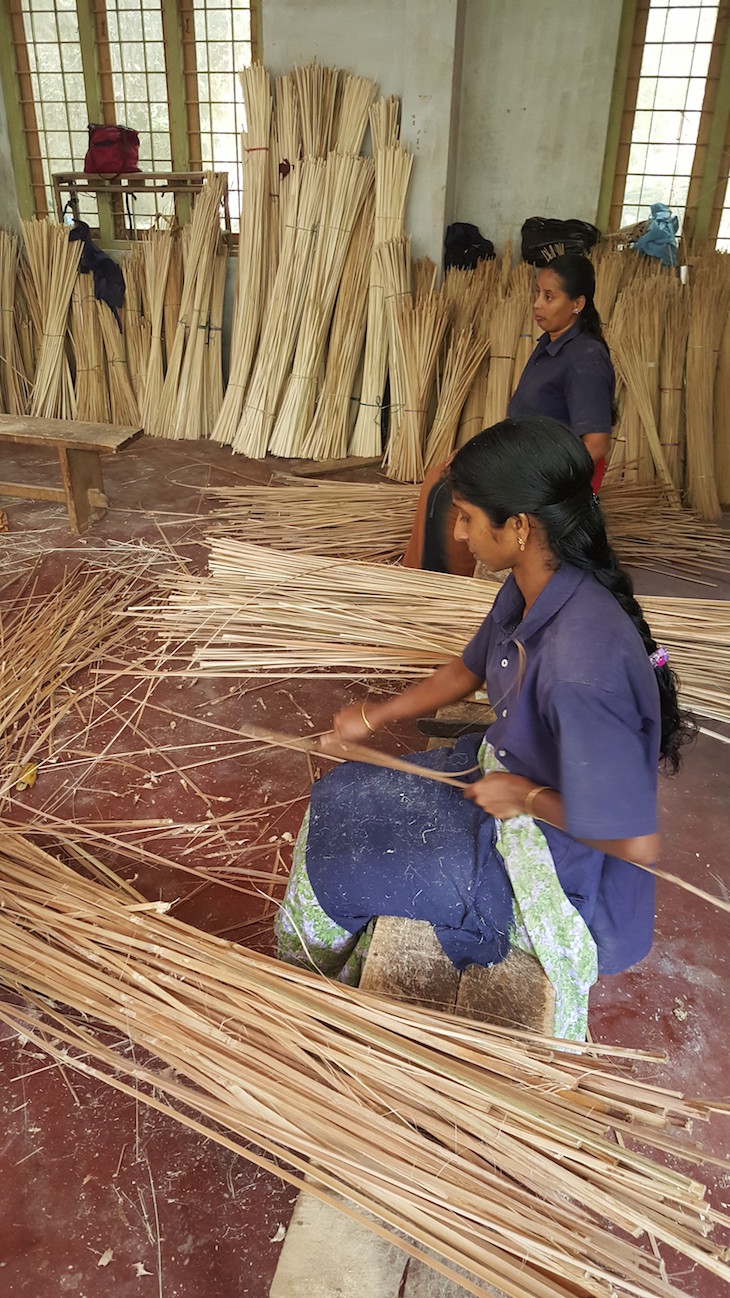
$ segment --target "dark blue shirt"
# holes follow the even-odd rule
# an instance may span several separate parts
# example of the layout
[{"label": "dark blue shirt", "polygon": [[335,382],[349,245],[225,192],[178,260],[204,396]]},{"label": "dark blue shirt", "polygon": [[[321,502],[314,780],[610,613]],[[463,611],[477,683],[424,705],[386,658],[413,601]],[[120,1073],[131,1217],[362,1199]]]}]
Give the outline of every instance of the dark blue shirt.
[{"label": "dark blue shirt", "polygon": [[553,418],[567,425],[577,437],[590,433],[611,433],[615,375],[608,350],[604,344],[583,332],[580,323],[576,323],[552,343],[548,332],[542,335],[528,361],[508,406],[509,418],[518,419],[540,415]]},{"label": "dark blue shirt", "polygon": [[576,839],[618,839],[655,833],[657,826],[657,778],[661,727],[658,685],[641,637],[614,597],[592,576],[563,563],[523,619],[524,600],[512,575],[504,584],[488,617],[463,653],[465,666],[484,681],[497,718],[486,734],[507,770],[559,791],[563,798],[566,832],[541,823],[564,891],[585,919],[597,943],[600,973],[616,973],[643,958],[652,944],[654,916],[654,877],[648,872],[583,845]]}]

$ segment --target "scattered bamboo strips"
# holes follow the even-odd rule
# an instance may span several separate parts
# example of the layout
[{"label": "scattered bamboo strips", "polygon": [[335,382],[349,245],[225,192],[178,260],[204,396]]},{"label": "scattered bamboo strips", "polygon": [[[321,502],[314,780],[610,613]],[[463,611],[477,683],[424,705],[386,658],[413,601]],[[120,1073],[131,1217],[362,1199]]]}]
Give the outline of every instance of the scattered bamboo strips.
[{"label": "scattered bamboo strips", "polygon": [[512,378],[519,336],[528,309],[525,291],[507,297],[494,308],[490,323],[490,360],[482,427],[489,427],[506,418],[508,404],[512,389]]},{"label": "scattered bamboo strips", "polygon": [[270,270],[268,256],[270,193],[270,151],[272,104],[269,74],[260,63],[244,68],[241,75],[247,126],[242,138],[243,162],[243,206],[238,254],[236,290],[230,353],[229,380],[219,415],[211,434],[214,441],[226,444],[233,442],[240,418],[245,394],[257,348]]},{"label": "scattered bamboo strips", "polygon": [[[374,247],[369,286],[365,351],[359,409],[349,451],[354,456],[371,456],[380,454],[382,447],[381,417],[388,369],[388,317],[378,249],[384,244],[403,236],[403,221],[408,187],[412,166],[412,155],[397,143],[387,147],[375,148],[375,187],[376,197]],[[383,122],[376,114],[374,127],[371,113],[371,127],[376,133],[389,128],[390,116],[383,112]]]},{"label": "scattered bamboo strips", "polygon": [[139,410],[127,367],[123,336],[116,318],[105,301],[96,301],[96,308],[106,356],[112,422],[131,426],[139,424]]},{"label": "scattered bamboo strips", "polygon": [[[52,1056],[166,1113],[280,1175],[330,1203],[343,1194],[346,1214],[373,1213],[379,1233],[415,1255],[433,1249],[431,1265],[478,1296],[491,1284],[517,1298],[676,1298],[657,1245],[667,1246],[722,1280],[730,1277],[723,1244],[729,1220],[708,1205],[699,1177],[673,1170],[674,1161],[702,1160],[702,1150],[671,1134],[724,1108],[653,1087],[636,1076],[636,1064],[653,1056],[591,1045],[559,1054],[551,1041],[447,1017],[335,985],[189,928],[115,882],[85,878],[15,834],[0,838],[0,979],[23,1002],[0,1010],[2,1020]],[[134,1041],[135,1058],[109,1047],[94,1022]],[[648,1240],[643,1249],[630,1236]]]},{"label": "scattered bamboo strips", "polygon": [[16,286],[19,268],[19,250],[17,236],[0,228],[0,406],[6,413],[18,415],[25,413],[27,404],[27,385],[16,325]]},{"label": "scattered bamboo strips", "polygon": [[[217,675],[259,674],[277,677],[299,674],[316,676],[334,670],[344,674],[410,676],[427,672],[462,650],[488,612],[499,585],[466,578],[281,552],[220,538],[212,541],[208,577],[182,576],[167,603],[134,610],[141,620],[166,640],[184,641],[193,656],[190,673]],[[672,663],[679,676],[684,704],[710,716],[730,721],[730,605],[721,600],[640,598],[654,637],[668,649]]]},{"label": "scattered bamboo strips", "polygon": [[172,438],[191,439],[208,436],[207,410],[204,379],[207,329],[214,261],[220,238],[220,208],[227,181],[226,175],[209,171],[205,173],[204,184],[196,199],[190,227],[180,314],[171,353],[168,350],[168,363],[159,410],[159,435]]},{"label": "scattered bamboo strips", "polygon": [[34,288],[39,308],[41,335],[29,412],[32,416],[52,418],[75,418],[75,395],[66,350],[66,341],[71,297],[81,255],[81,242],[71,243],[67,226],[55,226],[44,220],[22,221],[23,235]]},{"label": "scattered bamboo strips", "polygon": [[135,579],[127,576],[110,578],[108,571],[91,575],[80,572],[66,577],[51,594],[38,599],[33,585],[20,591],[9,607],[0,608],[0,638],[4,663],[0,696],[0,799],[7,795],[26,766],[44,755],[51,735],[66,714],[77,707],[84,691],[60,692],[80,671],[95,666],[129,636],[129,624],[120,611],[132,597]]},{"label": "scattered bamboo strips", "polygon": [[457,333],[453,331],[448,349],[436,412],[427,441],[424,466],[427,471],[431,466],[445,462],[454,448],[462,412],[466,399],[488,350],[488,342],[475,334],[470,326]]},{"label": "scattered bamboo strips", "polygon": [[305,158],[292,170],[293,183],[290,198],[290,222],[286,227],[274,288],[262,327],[260,344],[233,446],[234,451],[256,459],[266,455],[283,390],[290,372],[316,246],[317,224],[321,215],[326,163],[314,158]]},{"label": "scattered bamboo strips", "polygon": [[161,399],[164,381],[163,343],[162,337],[168,282],[175,243],[171,230],[167,227],[160,230],[150,230],[142,243],[146,288],[151,314],[151,338],[141,411],[141,419],[145,432],[152,436],[158,435],[157,416]]},{"label": "scattered bamboo strips", "polygon": [[332,152],[325,162],[324,189],[316,243],[292,370],[285,389],[269,446],[270,454],[288,457],[299,457],[315,410],[317,384],[324,361],[332,315],[354,227],[373,180],[372,162],[365,158]]},{"label": "scattered bamboo strips", "polygon": [[95,297],[93,275],[78,275],[73,290],[71,316],[71,333],[75,358],[77,419],[91,423],[110,423],[111,413],[104,344]]},{"label": "scattered bamboo strips", "polygon": [[720,517],[721,510],[715,478],[714,432],[714,388],[719,350],[730,309],[730,257],[723,253],[705,254],[697,267],[691,290],[690,322],[687,351],[686,398],[686,439],[687,483],[690,506],[703,518],[714,521]]},{"label": "scattered bamboo strips", "polygon": [[343,272],[331,329],[324,380],[315,414],[302,446],[302,455],[313,460],[345,458],[354,420],[354,403],[351,395],[362,354],[366,326],[368,289],[373,241],[375,194],[371,191],[366,199],[355,227]]}]

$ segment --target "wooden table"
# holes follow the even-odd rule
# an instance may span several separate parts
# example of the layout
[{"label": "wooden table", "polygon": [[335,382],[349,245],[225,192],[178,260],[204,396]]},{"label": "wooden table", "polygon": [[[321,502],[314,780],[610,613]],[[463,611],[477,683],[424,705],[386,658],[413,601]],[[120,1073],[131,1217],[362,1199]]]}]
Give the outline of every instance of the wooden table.
[{"label": "wooden table", "polygon": [[67,420],[38,418],[30,416],[0,415],[0,440],[57,449],[61,468],[62,488],[54,488],[33,484],[0,481],[0,495],[37,500],[59,501],[66,504],[72,531],[80,535],[107,511],[108,501],[104,491],[100,455],[115,453],[142,434],[143,428],[134,426],[100,425]]}]

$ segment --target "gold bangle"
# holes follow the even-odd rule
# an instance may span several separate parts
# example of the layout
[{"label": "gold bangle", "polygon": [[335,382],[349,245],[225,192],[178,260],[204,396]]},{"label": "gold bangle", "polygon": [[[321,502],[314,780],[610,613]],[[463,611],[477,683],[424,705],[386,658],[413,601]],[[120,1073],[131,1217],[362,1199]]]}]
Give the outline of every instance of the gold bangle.
[{"label": "gold bangle", "polygon": [[524,810],[523,814],[532,815],[532,806],[534,801],[538,794],[544,791],[549,791],[549,786],[534,786],[528,793],[525,799],[524,806]]},{"label": "gold bangle", "polygon": [[364,703],[361,706],[361,713],[362,719],[367,728],[372,734],[376,734],[376,728],[372,726],[366,715]]}]

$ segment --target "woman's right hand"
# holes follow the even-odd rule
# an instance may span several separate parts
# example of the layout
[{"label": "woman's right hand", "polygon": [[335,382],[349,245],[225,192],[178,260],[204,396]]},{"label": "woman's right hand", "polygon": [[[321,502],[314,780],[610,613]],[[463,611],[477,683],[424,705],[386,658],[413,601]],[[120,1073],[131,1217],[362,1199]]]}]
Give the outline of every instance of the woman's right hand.
[{"label": "woman's right hand", "polygon": [[370,737],[373,732],[371,720],[369,727],[364,718],[364,713],[367,714],[365,704],[354,704],[339,710],[334,716],[331,735],[337,740],[358,742]]}]

